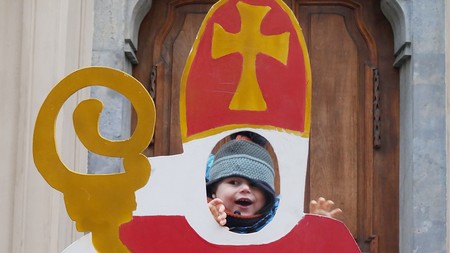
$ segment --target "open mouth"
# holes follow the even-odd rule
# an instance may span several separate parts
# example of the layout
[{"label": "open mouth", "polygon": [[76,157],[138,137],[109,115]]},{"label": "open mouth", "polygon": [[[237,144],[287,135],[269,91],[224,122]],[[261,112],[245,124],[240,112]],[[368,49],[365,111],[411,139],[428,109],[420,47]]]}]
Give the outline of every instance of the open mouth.
[{"label": "open mouth", "polygon": [[242,206],[248,206],[254,203],[253,202],[253,201],[249,200],[251,199],[243,198],[242,198],[237,200],[236,199],[235,203]]}]

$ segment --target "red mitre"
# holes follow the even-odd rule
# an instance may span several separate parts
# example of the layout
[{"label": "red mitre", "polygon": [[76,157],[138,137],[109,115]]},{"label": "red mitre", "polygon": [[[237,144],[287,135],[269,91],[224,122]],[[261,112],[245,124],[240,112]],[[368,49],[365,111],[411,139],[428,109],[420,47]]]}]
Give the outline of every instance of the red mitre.
[{"label": "red mitre", "polygon": [[214,5],[203,22],[186,64],[181,83],[180,113],[183,142],[217,133],[229,129],[248,126],[281,130],[296,133],[303,136],[309,136],[309,129],[311,82],[310,66],[305,42],[297,20],[289,8],[280,0],[224,0]]}]

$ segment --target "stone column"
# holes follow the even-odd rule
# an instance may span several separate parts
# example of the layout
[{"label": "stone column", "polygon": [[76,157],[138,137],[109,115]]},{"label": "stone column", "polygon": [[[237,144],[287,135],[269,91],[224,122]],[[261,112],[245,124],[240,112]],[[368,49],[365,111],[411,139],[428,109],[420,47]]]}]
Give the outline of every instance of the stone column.
[{"label": "stone column", "polygon": [[[116,0],[108,1],[96,0],[94,7],[94,37],[92,65],[107,66],[132,74],[132,65],[138,63],[135,53],[138,47],[137,40],[139,27],[142,20],[147,13],[151,6],[152,0],[127,0],[129,1]],[[130,137],[131,110],[131,106],[129,102],[126,98],[114,91],[103,87],[92,87],[91,96],[104,102],[104,108],[100,120],[100,131],[103,136],[109,139],[116,140],[126,139]],[[121,159],[119,158],[104,157],[93,153],[89,153],[89,172],[94,174],[101,173],[116,173],[123,170]]]},{"label": "stone column", "polygon": [[[59,252],[81,235],[75,232],[73,222],[68,218],[62,198],[62,194],[50,187],[44,180],[35,168],[31,151],[34,122],[41,104],[54,85],[67,74],[83,66],[90,65],[92,45],[92,15],[93,6],[90,1],[50,0],[45,1],[26,0],[0,2],[1,31],[2,37],[1,44],[4,54],[0,63],[1,75],[7,79],[2,79],[2,90],[0,94],[2,137],[0,154],[2,163],[0,171],[0,201],[1,210],[0,221],[2,225],[0,229],[0,252],[11,252],[18,253],[33,252],[38,253]],[[72,114],[71,107],[80,99],[87,96],[89,92],[85,91],[74,96],[61,111],[59,116],[57,136],[62,158],[69,167],[80,171],[86,169],[87,154],[76,140],[71,123]]]},{"label": "stone column", "polygon": [[395,55],[397,59],[395,65],[400,71],[400,245],[400,252],[404,253],[415,252],[440,253],[447,252],[447,189],[446,114],[445,59],[444,21],[445,0],[381,0],[383,11],[393,27],[395,42]]}]

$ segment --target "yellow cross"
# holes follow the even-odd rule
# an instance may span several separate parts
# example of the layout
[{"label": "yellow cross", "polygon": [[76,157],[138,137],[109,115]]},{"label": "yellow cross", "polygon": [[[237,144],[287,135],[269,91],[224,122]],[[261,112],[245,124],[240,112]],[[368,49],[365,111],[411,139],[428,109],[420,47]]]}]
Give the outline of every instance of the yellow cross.
[{"label": "yellow cross", "polygon": [[260,30],[261,24],[264,18],[271,8],[268,6],[259,6],[251,5],[238,1],[237,6],[241,20],[241,31],[235,34],[227,32],[220,24],[214,23],[214,32],[212,42],[212,58],[217,59],[232,53],[239,52],[243,57],[242,71],[238,86],[229,106],[229,109],[234,110],[265,111],[267,107],[258,82],[256,74],[256,56],[260,53],[267,55],[286,65],[287,63],[289,44],[289,32],[285,32],[277,35],[263,35]]}]

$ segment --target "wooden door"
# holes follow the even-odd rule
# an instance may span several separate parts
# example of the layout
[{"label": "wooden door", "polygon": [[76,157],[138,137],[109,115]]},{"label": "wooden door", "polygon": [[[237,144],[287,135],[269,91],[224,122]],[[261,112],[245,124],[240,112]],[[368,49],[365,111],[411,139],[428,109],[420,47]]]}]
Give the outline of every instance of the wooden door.
[{"label": "wooden door", "polygon": [[293,9],[302,26],[310,54],[313,78],[313,90],[310,149],[308,191],[306,201],[324,196],[335,201],[345,212],[341,218],[352,232],[363,252],[398,252],[398,121],[399,100],[398,73],[393,67],[393,39],[390,27],[380,10],[380,1],[354,1],[350,0],[332,1],[304,0],[293,2]]},{"label": "wooden door", "polygon": [[[392,32],[388,23],[381,12],[379,0],[285,0],[299,19],[310,53],[313,83],[310,152],[305,203],[320,196],[334,200],[344,211],[342,219],[351,231],[363,252],[398,253],[398,217],[399,207],[398,185],[399,127],[399,86],[398,73],[393,67],[393,43]],[[184,65],[202,20],[215,0],[154,0],[152,8],[143,21],[140,30],[138,58],[140,63],[133,70],[134,76],[147,86],[155,100],[157,109],[157,121],[154,140],[147,151],[147,156],[182,153],[179,120],[179,86]]]}]

